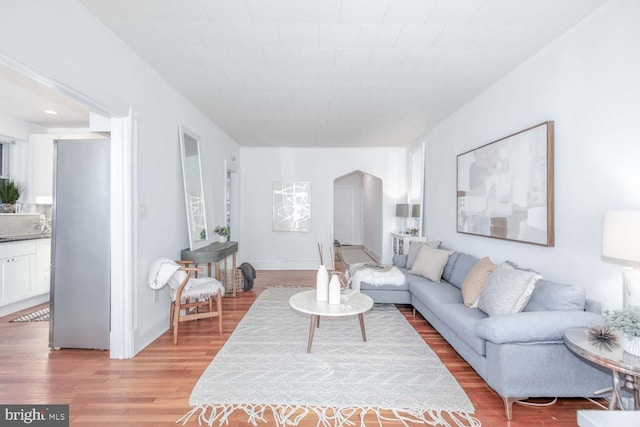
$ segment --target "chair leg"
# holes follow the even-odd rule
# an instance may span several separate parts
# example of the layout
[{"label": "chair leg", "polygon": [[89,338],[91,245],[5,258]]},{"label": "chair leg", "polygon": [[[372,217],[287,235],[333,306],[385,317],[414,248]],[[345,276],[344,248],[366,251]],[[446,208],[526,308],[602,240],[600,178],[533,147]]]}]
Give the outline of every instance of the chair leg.
[{"label": "chair leg", "polygon": [[180,305],[177,301],[174,304],[175,310],[174,308],[174,313],[173,317],[174,321],[173,326],[173,337],[174,345],[178,344],[177,343],[178,337],[178,332],[180,320],[179,318],[180,314]]},{"label": "chair leg", "polygon": [[170,328],[174,327],[173,326],[174,316],[175,302],[171,302],[170,307]]},{"label": "chair leg", "polygon": [[223,321],[222,316],[223,316],[222,309],[222,295],[221,290],[218,290],[216,298],[218,315],[218,319],[219,333],[221,337],[223,335],[223,331],[222,322]]}]

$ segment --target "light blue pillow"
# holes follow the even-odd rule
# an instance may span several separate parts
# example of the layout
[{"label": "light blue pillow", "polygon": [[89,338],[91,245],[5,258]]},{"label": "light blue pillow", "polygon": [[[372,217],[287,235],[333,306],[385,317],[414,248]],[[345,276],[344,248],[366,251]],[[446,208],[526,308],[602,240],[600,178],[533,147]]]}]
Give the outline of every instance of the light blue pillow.
[{"label": "light blue pillow", "polygon": [[395,254],[397,255],[393,255],[393,265],[399,268],[405,268],[407,263],[407,255],[405,254]]},{"label": "light blue pillow", "polygon": [[490,316],[502,314],[506,314],[519,312],[523,310],[529,300],[537,282],[542,277],[534,272],[525,271],[514,268],[508,264],[502,263],[495,268],[488,278],[478,300],[478,308]]}]

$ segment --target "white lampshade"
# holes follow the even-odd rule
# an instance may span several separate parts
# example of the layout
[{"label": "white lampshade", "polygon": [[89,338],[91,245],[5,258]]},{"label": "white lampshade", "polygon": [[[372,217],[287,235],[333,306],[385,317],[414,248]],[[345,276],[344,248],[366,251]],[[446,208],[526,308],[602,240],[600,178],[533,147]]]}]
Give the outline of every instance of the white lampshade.
[{"label": "white lampshade", "polygon": [[607,211],[604,218],[602,244],[602,255],[608,257],[620,260],[635,262],[640,262],[640,211],[623,210],[617,211]]},{"label": "white lampshade", "polygon": [[395,216],[397,217],[401,217],[405,218],[409,217],[409,204],[396,204],[396,212]]},{"label": "white lampshade", "polygon": [[35,204],[41,204],[50,205],[53,203],[52,198],[51,196],[37,196],[35,200]]}]

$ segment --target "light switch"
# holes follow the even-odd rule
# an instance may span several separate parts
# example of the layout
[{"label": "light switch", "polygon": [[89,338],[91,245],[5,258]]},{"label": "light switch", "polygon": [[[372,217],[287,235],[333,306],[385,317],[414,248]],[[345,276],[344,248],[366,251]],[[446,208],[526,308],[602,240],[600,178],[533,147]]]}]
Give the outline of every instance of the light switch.
[{"label": "light switch", "polygon": [[147,205],[142,203],[139,204],[138,212],[138,216],[142,218],[147,216]]}]

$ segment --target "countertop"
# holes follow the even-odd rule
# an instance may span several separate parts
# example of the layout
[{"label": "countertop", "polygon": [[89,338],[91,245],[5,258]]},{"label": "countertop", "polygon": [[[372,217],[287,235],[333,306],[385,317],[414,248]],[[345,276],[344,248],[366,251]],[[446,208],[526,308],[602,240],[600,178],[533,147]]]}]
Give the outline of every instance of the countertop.
[{"label": "countertop", "polygon": [[34,234],[9,235],[0,236],[0,243],[5,243],[22,241],[40,239],[50,238],[51,234],[32,233]]}]

